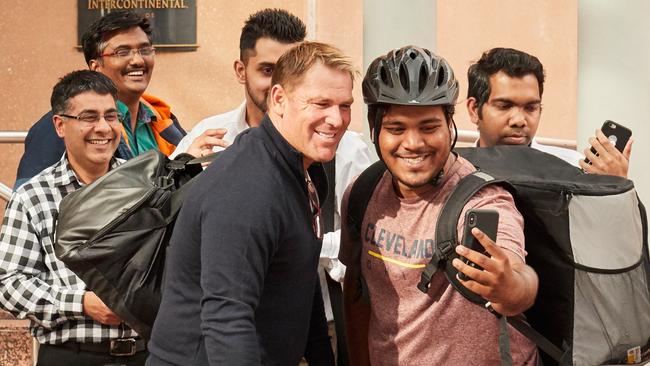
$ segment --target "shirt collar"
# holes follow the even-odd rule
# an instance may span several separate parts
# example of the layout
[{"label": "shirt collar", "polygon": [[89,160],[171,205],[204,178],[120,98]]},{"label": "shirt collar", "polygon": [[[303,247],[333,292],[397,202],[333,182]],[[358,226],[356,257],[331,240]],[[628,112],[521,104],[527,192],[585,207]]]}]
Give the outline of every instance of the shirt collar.
[{"label": "shirt collar", "polygon": [[[139,101],[138,115],[136,124],[149,123],[156,118],[155,116],[148,106],[140,102]],[[122,122],[130,120],[130,112],[127,106],[121,101],[117,100],[116,104],[119,112],[124,116],[124,120]]]},{"label": "shirt collar", "polygon": [[[80,182],[73,170],[67,157],[67,152],[65,152],[60,160],[55,165],[52,172],[53,178],[53,184],[58,187],[67,185],[74,184],[78,187],[85,185]],[[121,163],[115,157],[111,157],[110,166],[109,171],[116,167]]]},{"label": "shirt collar", "polygon": [[[296,178],[302,182],[305,182],[305,175],[303,167],[303,154],[291,146],[288,142],[279,132],[275,127],[268,116],[269,115],[265,115],[262,120],[260,127],[269,137],[276,149],[279,153],[289,165]],[[309,174],[312,181],[316,187],[319,196],[320,202],[324,202],[328,191],[327,182],[325,171],[321,163],[313,163],[308,169]],[[306,184],[303,184],[305,194],[307,190]]]}]

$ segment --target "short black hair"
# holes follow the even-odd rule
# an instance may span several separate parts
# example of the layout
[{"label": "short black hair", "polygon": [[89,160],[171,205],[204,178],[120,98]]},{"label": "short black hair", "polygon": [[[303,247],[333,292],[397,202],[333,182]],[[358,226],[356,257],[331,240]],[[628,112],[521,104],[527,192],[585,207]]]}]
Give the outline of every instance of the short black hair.
[{"label": "short black hair", "polygon": [[106,46],[106,41],[109,35],[117,31],[139,26],[147,36],[150,42],[152,42],[152,34],[153,30],[149,20],[145,17],[131,10],[120,10],[118,11],[113,11],[105,15],[93,23],[83,35],[81,42],[86,62],[89,66],[91,60],[98,59]]},{"label": "short black hair", "polygon": [[[245,51],[254,51],[257,42],[260,38],[267,37],[282,43],[291,43],[300,42],[304,40],[306,36],[306,26],[299,18],[283,9],[272,9],[268,8],[257,12],[251,15],[245,23],[241,33],[239,46],[240,48],[240,60],[245,61]],[[247,60],[249,55],[246,55]]]},{"label": "short black hair", "polygon": [[543,86],[545,78],[545,73],[542,65],[538,58],[522,51],[510,48],[494,48],[483,53],[481,58],[475,63],[470,66],[468,70],[468,98],[472,97],[476,99],[477,109],[480,117],[481,115],[481,107],[488,101],[490,94],[490,87],[489,78],[500,71],[502,71],[510,77],[515,77],[520,78],[530,74],[536,77],[538,82],[540,98],[543,93]]},{"label": "short black hair", "polygon": [[117,101],[117,88],[110,78],[99,72],[88,70],[80,70],[69,73],[62,77],[58,83],[54,86],[50,100],[53,114],[58,114],[65,113],[68,107],[68,103],[70,99],[82,93],[91,91],[101,95],[110,94]]}]

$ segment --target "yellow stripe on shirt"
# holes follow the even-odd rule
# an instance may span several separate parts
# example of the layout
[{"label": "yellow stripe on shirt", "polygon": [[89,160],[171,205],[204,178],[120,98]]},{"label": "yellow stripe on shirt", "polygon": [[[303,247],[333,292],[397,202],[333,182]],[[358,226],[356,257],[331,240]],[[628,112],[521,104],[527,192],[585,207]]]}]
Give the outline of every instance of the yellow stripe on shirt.
[{"label": "yellow stripe on shirt", "polygon": [[383,256],[382,254],[372,251],[373,250],[368,250],[368,254],[383,261],[393,263],[403,267],[410,268],[424,268],[426,264],[413,264],[402,262],[392,258]]}]

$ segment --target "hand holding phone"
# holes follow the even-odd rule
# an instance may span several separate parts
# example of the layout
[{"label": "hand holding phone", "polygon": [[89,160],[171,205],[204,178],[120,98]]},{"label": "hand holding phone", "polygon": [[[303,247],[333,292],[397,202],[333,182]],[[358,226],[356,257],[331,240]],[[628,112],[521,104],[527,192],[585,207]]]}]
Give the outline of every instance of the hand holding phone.
[{"label": "hand holding phone", "polygon": [[[603,124],[601,128],[602,133],[615,145],[616,149],[622,153],[626,145],[632,134],[631,130],[617,123],[610,120],[606,120]],[[599,155],[592,145],[590,150],[594,154]],[[591,164],[588,158],[584,158],[586,163]]]},{"label": "hand holding phone", "polygon": [[[489,255],[479,241],[474,236],[471,231],[475,226],[484,233],[494,242],[496,242],[499,216],[497,211],[489,209],[471,209],[466,212],[464,226],[463,236],[461,244],[470,249],[481,253],[489,257]],[[465,258],[461,258],[462,261],[472,267],[482,270],[483,268]],[[461,272],[457,273],[458,278],[465,281],[470,280],[470,278]]]}]

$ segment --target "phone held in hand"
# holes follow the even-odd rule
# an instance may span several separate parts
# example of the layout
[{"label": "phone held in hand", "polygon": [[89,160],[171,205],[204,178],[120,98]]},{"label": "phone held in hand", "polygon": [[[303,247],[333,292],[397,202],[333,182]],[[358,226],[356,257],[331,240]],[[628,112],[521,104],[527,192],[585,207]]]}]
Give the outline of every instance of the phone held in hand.
[{"label": "phone held in hand", "polygon": [[[488,256],[489,255],[479,241],[474,236],[470,231],[475,227],[476,227],[486,234],[492,241],[496,242],[499,214],[496,210],[486,209],[469,209],[465,215],[464,230],[461,244],[470,249]],[[482,268],[464,257],[459,258],[465,263],[472,267],[482,270]],[[466,281],[471,279],[461,272],[457,273],[458,278]]]},{"label": "phone held in hand", "polygon": [[[610,120],[606,120],[603,124],[601,128],[602,133],[611,141],[620,152],[624,152],[623,151],[626,145],[632,134],[631,130],[617,123]],[[597,151],[591,146],[591,152],[597,155]],[[585,163],[590,163],[589,159],[585,158]]]}]

